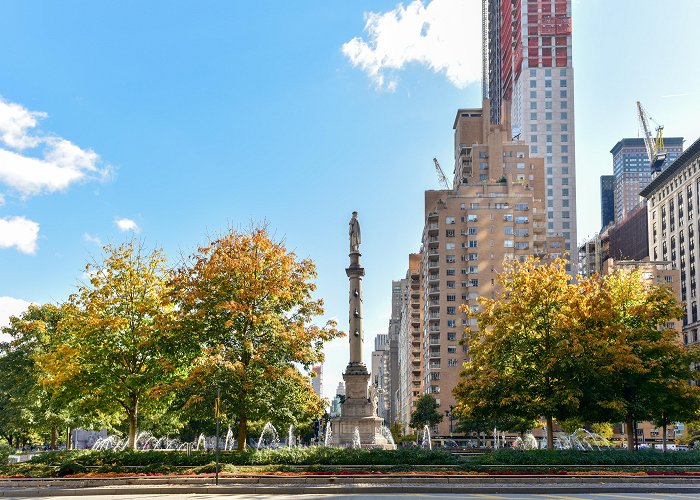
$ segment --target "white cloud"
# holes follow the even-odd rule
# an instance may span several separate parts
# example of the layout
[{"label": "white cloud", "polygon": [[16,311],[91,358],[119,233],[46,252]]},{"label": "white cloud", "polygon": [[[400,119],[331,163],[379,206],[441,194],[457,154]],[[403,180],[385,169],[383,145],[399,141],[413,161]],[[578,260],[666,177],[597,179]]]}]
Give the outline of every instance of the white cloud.
[{"label": "white cloud", "polygon": [[[21,299],[5,296],[0,296],[0,329],[9,325],[9,320],[10,316],[17,316],[26,310],[30,303]],[[10,339],[10,337],[1,333],[0,334],[0,341],[6,341]]]},{"label": "white cloud", "polygon": [[393,10],[382,13],[365,13],[367,40],[357,37],[342,45],[342,51],[354,66],[360,67],[378,87],[393,91],[397,84],[395,73],[411,63],[418,63],[437,73],[444,73],[450,82],[459,88],[464,88],[467,84],[481,80],[481,6],[478,0],[431,0],[425,6],[421,0],[415,0],[405,7],[401,3]]},{"label": "white cloud", "polygon": [[74,183],[89,180],[105,180],[111,175],[110,166],[102,166],[98,155],[92,150],[84,150],[66,139],[36,132],[39,119],[46,117],[46,113],[30,111],[20,105],[0,99],[0,147],[0,164],[0,182],[23,197],[64,190]]},{"label": "white cloud", "polygon": [[88,233],[83,233],[83,238],[86,242],[94,244],[98,246],[102,246],[103,244],[101,239],[96,235],[92,235]]},{"label": "white cloud", "polygon": [[16,247],[21,252],[27,254],[33,254],[36,252],[39,229],[39,224],[24,217],[18,216],[12,217],[0,218],[0,249]]},{"label": "white cloud", "polygon": [[1,192],[0,195],[0,206],[3,206],[5,203],[5,198],[3,194]]},{"label": "white cloud", "polygon": [[126,218],[118,218],[114,221],[119,230],[123,232],[132,231],[136,233],[140,232],[140,229],[136,222],[130,219]]}]

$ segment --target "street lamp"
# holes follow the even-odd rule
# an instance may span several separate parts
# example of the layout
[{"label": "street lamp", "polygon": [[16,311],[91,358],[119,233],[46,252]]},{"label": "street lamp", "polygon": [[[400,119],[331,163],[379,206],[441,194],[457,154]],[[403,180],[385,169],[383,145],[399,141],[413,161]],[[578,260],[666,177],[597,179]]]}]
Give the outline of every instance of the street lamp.
[{"label": "street lamp", "polygon": [[454,418],[452,414],[454,407],[453,405],[450,405],[448,410],[445,410],[445,415],[448,419],[449,417],[450,424],[450,428],[449,426],[450,432],[450,438],[454,437],[453,436],[453,422]]}]

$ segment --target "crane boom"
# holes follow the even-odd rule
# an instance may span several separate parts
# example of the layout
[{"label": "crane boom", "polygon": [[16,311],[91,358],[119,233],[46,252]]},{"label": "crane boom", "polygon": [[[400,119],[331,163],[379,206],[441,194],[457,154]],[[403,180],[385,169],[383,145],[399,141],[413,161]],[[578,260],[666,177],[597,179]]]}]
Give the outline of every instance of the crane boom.
[{"label": "crane boom", "polygon": [[649,124],[650,118],[639,100],[637,102],[638,118],[644,134],[644,141],[650,164],[650,168],[652,172],[659,172],[666,159],[666,154],[663,150],[663,136],[662,134],[663,126],[659,125],[656,129],[656,139],[652,138],[651,130]]},{"label": "crane boom", "polygon": [[433,162],[434,162],[439,181],[441,185],[444,189],[450,189],[449,183],[437,159],[438,158],[433,158]]}]

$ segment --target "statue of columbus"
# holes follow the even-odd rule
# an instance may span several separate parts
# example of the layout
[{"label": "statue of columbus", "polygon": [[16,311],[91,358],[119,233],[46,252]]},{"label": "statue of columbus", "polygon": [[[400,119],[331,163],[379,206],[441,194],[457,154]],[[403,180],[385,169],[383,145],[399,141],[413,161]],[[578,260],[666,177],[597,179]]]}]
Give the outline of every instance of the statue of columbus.
[{"label": "statue of columbus", "polygon": [[361,242],[361,235],[360,226],[359,222],[357,218],[357,213],[355,210],[352,214],[352,217],[349,223],[350,252],[359,252],[359,246]]}]

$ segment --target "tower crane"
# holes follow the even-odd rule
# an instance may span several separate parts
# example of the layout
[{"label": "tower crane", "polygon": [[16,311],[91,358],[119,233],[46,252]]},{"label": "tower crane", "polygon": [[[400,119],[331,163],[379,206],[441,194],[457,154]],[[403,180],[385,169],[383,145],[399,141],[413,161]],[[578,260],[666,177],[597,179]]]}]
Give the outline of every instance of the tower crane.
[{"label": "tower crane", "polygon": [[440,184],[444,189],[449,190],[450,188],[449,183],[437,159],[438,158],[433,158],[433,160],[436,170]]},{"label": "tower crane", "polygon": [[[648,114],[639,101],[637,101],[638,118],[644,134],[644,140],[647,152],[650,162],[650,168],[652,173],[656,173],[660,172],[662,166],[666,159],[666,153],[664,152],[663,131],[663,126],[655,122]],[[652,137],[649,121],[653,121],[656,125],[656,135],[653,140]]]}]

